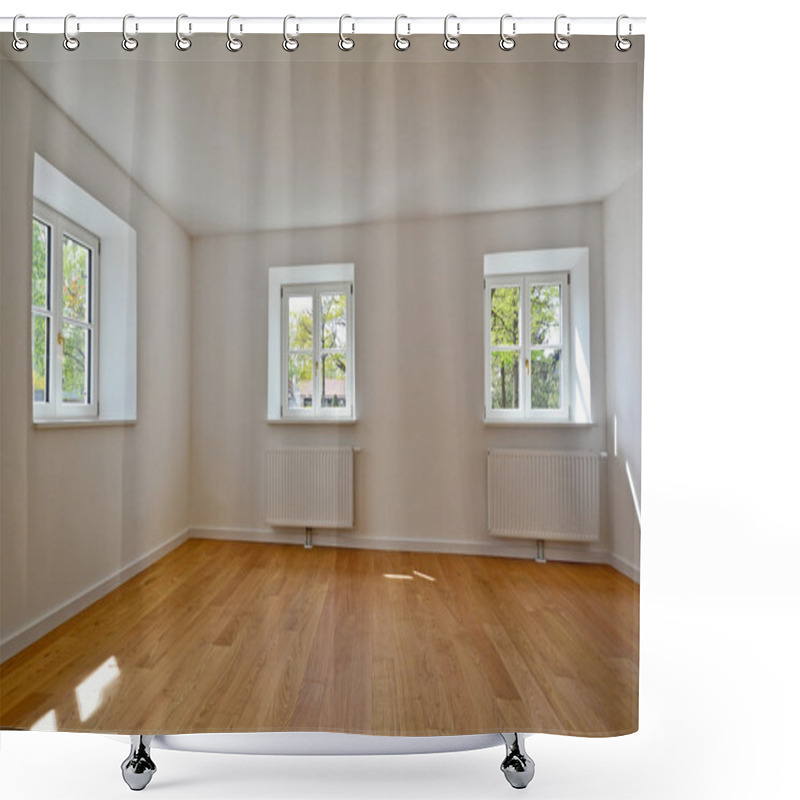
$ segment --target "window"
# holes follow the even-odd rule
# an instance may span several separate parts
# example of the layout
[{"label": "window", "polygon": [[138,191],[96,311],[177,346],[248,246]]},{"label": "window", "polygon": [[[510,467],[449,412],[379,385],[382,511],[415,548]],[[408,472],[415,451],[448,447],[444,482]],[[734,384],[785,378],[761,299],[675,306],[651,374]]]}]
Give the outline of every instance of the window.
[{"label": "window", "polygon": [[496,418],[569,419],[569,338],[568,305],[569,273],[548,274],[496,276],[486,280],[488,349],[487,378],[487,416]]},{"label": "window", "polygon": [[77,418],[97,416],[97,359],[98,347],[97,290],[99,270],[99,242],[96,236],[61,214],[37,201],[34,206],[31,279],[32,283],[32,360],[34,416],[38,418]]},{"label": "window", "polygon": [[353,264],[276,268],[270,269],[270,346],[268,418],[272,421],[309,422],[333,422],[355,420],[354,340],[353,319]]},{"label": "window", "polygon": [[349,371],[348,324],[352,284],[283,286],[282,320],[284,353],[282,358],[284,395],[283,400],[283,416],[351,416],[350,409],[352,391]]},{"label": "window", "polygon": [[37,425],[87,425],[132,424],[137,416],[137,236],[134,228],[39,155],[35,153],[33,176],[32,340],[33,422]]},{"label": "window", "polygon": [[591,424],[591,371],[589,251],[586,247],[554,249],[487,254],[484,258],[485,422],[492,424]]}]

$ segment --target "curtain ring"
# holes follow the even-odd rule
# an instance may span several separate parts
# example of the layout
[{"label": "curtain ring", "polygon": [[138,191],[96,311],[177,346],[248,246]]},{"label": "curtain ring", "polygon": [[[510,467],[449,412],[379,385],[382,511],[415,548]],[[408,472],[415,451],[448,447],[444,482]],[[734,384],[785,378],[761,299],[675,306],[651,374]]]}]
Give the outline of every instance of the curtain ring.
[{"label": "curtain ring", "polygon": [[457,49],[460,45],[460,41],[458,37],[460,34],[460,22],[456,21],[456,35],[449,34],[448,25],[450,19],[457,19],[456,14],[448,14],[444,20],[444,36],[443,45],[446,50],[453,51]]},{"label": "curtain ring", "polygon": [[[632,46],[631,39],[623,38],[620,31],[621,27],[621,20],[630,18],[626,15],[621,15],[617,18],[616,29],[616,34],[617,40],[615,44],[616,49],[621,52],[627,52]],[[629,22],[628,29],[629,27],[628,33],[631,34],[631,26]]]},{"label": "curtain ring", "polygon": [[[288,52],[293,52],[297,50],[299,46],[299,42],[296,36],[290,36],[288,32],[288,20],[296,20],[296,16],[288,15],[284,18],[283,31],[284,40],[282,46]],[[296,30],[299,34],[299,25],[296,24]]]},{"label": "curtain ring", "polygon": [[[192,44],[191,40],[182,34],[180,28],[181,20],[188,18],[188,14],[179,14],[176,19],[176,38],[175,45],[178,50],[185,51],[189,49]],[[189,29],[191,32],[191,23]]]},{"label": "curtain ring", "polygon": [[[554,28],[554,48],[559,51],[564,51],[568,48],[570,44],[569,40],[559,33],[558,26],[559,28],[559,20],[568,18],[564,14],[560,14],[555,17]],[[567,21],[567,36],[570,36],[570,23]]]},{"label": "curtain ring", "polygon": [[243,46],[243,40],[233,36],[231,26],[232,21],[240,18],[236,15],[232,15],[228,17],[227,26],[227,38],[226,47],[231,52],[238,52]]},{"label": "curtain ring", "polygon": [[[339,40],[338,45],[341,50],[345,51],[349,51],[353,49],[355,44],[354,39],[345,37],[343,31],[343,24],[345,19],[353,19],[350,15],[345,14],[340,17],[339,24]],[[355,32],[355,24],[353,21],[352,26],[352,31]]]},{"label": "curtain ring", "polygon": [[19,19],[25,19],[24,15],[19,14],[13,17],[12,32],[13,36],[12,45],[15,51],[20,52],[26,50],[29,44],[28,40],[19,36],[17,29],[17,24]]},{"label": "curtain ring", "polygon": [[[64,19],[64,38],[63,47],[70,52],[77,50],[80,44],[79,40],[75,37],[70,35],[68,31],[68,24],[70,19],[76,18],[76,14],[67,14]],[[79,30],[79,26],[76,22],[76,30]]]},{"label": "curtain ring", "polygon": [[515,39],[513,38],[516,34],[516,23],[512,21],[512,31],[511,35],[505,33],[504,26],[506,19],[512,19],[512,14],[503,14],[500,20],[500,38],[499,45],[502,50],[508,51],[514,48],[516,43]]},{"label": "curtain ring", "polygon": [[137,48],[139,43],[135,37],[130,36],[127,32],[127,23],[129,19],[133,19],[135,15],[127,14],[123,17],[122,28],[122,40],[121,45],[124,50],[131,52]]},{"label": "curtain ring", "polygon": [[[399,32],[399,21],[402,19],[408,19],[406,15],[402,14],[395,17],[395,38],[394,47],[399,51],[405,51],[410,47],[411,43],[409,38],[401,36]],[[407,36],[410,36],[410,23],[407,22]]]}]

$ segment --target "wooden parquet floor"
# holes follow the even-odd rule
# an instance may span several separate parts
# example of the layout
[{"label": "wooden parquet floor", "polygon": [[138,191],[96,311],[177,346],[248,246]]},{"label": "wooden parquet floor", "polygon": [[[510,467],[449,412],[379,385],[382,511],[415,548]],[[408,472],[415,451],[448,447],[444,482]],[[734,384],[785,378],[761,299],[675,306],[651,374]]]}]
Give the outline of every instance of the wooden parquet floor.
[{"label": "wooden parquet floor", "polygon": [[332,731],[392,735],[432,735],[511,731],[606,735],[633,732],[638,725],[638,586],[611,567],[484,557],[290,546],[190,539],[164,558],[0,666],[0,727],[129,733],[253,731]]}]

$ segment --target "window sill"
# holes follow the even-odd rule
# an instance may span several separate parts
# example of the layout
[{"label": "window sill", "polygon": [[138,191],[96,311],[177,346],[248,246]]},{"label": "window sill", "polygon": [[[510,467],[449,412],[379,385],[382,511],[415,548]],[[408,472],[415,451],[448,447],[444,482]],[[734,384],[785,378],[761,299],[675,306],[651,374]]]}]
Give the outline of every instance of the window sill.
[{"label": "window sill", "polygon": [[552,428],[556,427],[569,428],[590,428],[596,426],[596,422],[580,422],[564,420],[509,420],[483,419],[484,425],[491,427],[517,427],[522,428],[539,427]]},{"label": "window sill", "polygon": [[358,420],[354,418],[311,418],[307,419],[297,418],[268,418],[266,421],[268,425],[332,425],[336,426],[343,425],[352,425],[356,424]]},{"label": "window sill", "polygon": [[134,426],[137,420],[87,419],[61,419],[32,420],[34,428],[48,429],[61,428],[78,428],[101,427],[117,427]]}]

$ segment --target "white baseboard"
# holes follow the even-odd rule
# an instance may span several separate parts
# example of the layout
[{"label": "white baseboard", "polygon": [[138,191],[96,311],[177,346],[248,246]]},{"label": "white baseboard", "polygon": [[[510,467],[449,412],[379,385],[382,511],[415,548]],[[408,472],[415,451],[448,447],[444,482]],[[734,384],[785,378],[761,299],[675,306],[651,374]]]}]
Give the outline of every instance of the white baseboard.
[{"label": "white baseboard", "polygon": [[[360,536],[346,531],[327,531],[318,529],[313,532],[313,544],[325,547],[346,547],[387,551],[416,552],[427,552],[532,559],[536,558],[536,542],[494,539],[485,543],[473,541],[389,538]],[[306,531],[277,530],[269,527],[231,527],[193,526],[188,533],[190,538],[303,545]],[[571,548],[565,545],[546,543],[545,555],[548,560],[581,563],[608,564],[638,583],[639,571],[631,564],[604,550]]]},{"label": "white baseboard", "polygon": [[12,633],[0,641],[0,664],[10,658],[69,619],[166,555],[189,538],[189,529],[186,528],[164,543],[152,549],[108,577],[92,586],[21,629]]},{"label": "white baseboard", "polygon": [[640,568],[632,564],[627,560],[610,552],[608,555],[608,561],[607,563],[638,584],[640,583]]},{"label": "white baseboard", "polygon": [[302,543],[304,538],[304,530],[295,535],[288,534],[281,536],[269,528],[231,527],[199,526],[189,527],[188,538],[233,541],[258,542],[289,544]]}]

